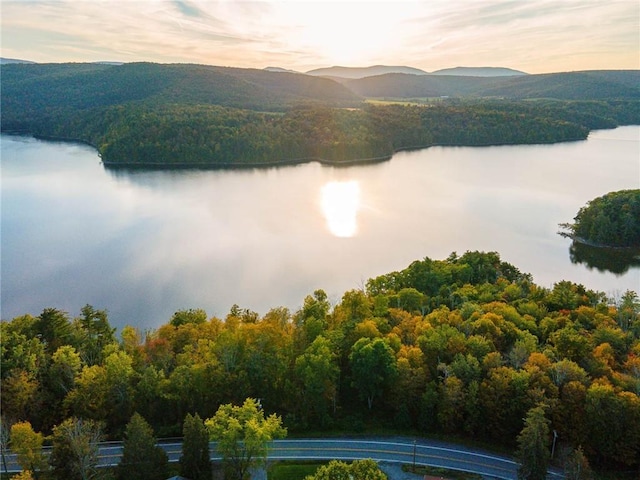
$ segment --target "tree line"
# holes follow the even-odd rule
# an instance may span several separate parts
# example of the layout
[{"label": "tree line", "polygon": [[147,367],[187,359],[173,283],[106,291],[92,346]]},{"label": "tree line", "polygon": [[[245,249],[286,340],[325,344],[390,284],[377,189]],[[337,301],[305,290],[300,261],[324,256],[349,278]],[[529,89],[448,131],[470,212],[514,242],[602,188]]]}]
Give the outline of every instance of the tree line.
[{"label": "tree line", "polygon": [[[15,123],[16,130],[24,129],[43,138],[73,139],[89,143],[97,148],[105,164],[115,166],[243,166],[297,163],[314,160],[336,163],[388,158],[397,150],[424,148],[434,145],[482,146],[486,145],[550,143],[586,139],[590,128],[618,125],[617,116],[629,115],[627,111],[605,103],[595,106],[589,102],[570,106],[544,103],[520,106],[512,102],[440,102],[430,105],[379,105],[367,104],[357,109],[340,109],[317,105],[292,108],[283,113],[257,112],[213,105],[163,105],[127,104],[41,117],[25,124]],[[7,120],[5,129],[11,130],[11,123]]]},{"label": "tree line", "polygon": [[277,414],[291,435],[315,431],[365,432],[368,427],[383,426],[417,434],[470,438],[515,449],[529,422],[544,423],[546,442],[555,430],[558,442],[556,454],[567,449],[581,452],[596,468],[639,468],[640,451],[640,303],[637,293],[629,290],[616,299],[565,280],[545,289],[494,252],[468,252],[441,260],[424,259],[413,262],[407,268],[368,280],[364,288],[347,291],[334,306],[320,288],[305,298],[297,312],[276,306],[264,315],[234,305],[225,318],[211,318],[200,308],[181,310],[156,330],[142,332],[129,325],[117,334],[109,324],[107,312],[86,304],[75,318],[57,308],[46,308],[37,316],[26,314],[1,323],[2,426],[27,422],[34,431],[53,436],[70,418],[99,423],[105,439],[127,439],[128,424],[138,412],[159,437],[180,436],[186,416],[213,419],[222,405],[241,405],[249,398],[259,399],[265,412]]}]

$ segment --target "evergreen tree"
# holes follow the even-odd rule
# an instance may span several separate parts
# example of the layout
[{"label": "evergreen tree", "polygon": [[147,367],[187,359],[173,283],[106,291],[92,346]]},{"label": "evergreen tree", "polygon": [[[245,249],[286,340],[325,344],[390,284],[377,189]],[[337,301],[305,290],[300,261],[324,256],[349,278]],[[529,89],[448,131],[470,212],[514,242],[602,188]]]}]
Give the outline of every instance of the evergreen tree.
[{"label": "evergreen tree", "polygon": [[211,478],[211,467],[209,447],[209,434],[202,420],[197,413],[193,417],[190,413],[186,415],[183,426],[183,440],[182,455],[180,459],[180,472],[182,476],[187,477],[193,480],[203,480]]},{"label": "evergreen tree", "polygon": [[544,407],[539,405],[529,410],[525,419],[525,424],[517,439],[518,441],[518,456],[521,463],[518,469],[518,480],[545,480],[550,459],[549,444],[549,422],[545,417]]},{"label": "evergreen tree", "polygon": [[117,471],[117,479],[122,480],[157,480],[168,477],[168,460],[167,455],[161,448],[156,445],[156,440],[152,428],[140,414],[135,413],[126,427],[122,458]]}]

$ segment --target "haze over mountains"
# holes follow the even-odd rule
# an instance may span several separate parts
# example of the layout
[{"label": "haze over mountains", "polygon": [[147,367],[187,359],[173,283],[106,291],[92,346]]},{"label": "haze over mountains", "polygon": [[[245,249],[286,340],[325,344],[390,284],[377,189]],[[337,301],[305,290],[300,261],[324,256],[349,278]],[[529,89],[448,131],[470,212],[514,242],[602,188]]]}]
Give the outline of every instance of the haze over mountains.
[{"label": "haze over mountains", "polygon": [[[367,98],[394,99],[421,99],[438,97],[530,99],[540,98],[566,100],[640,99],[640,70],[612,70],[500,76],[388,73],[351,79],[280,71],[185,64],[128,63],[122,65],[101,63],[70,63],[30,64],[11,63],[2,65],[2,98],[3,118],[15,110],[22,117],[34,108],[83,108],[143,100],[155,103],[211,104],[257,110],[279,110],[304,102],[322,102],[332,106],[355,107]],[[363,69],[368,73],[409,67],[378,67]],[[361,68],[347,71],[363,73]],[[504,69],[490,69],[500,74]]]},{"label": "haze over mountains", "polygon": [[330,77],[333,78],[342,78],[357,79],[393,73],[397,73],[419,75],[445,75],[482,77],[511,76],[528,75],[524,72],[508,68],[496,67],[459,67],[443,69],[432,72],[428,72],[423,70],[407,66],[393,66],[377,65],[368,67],[352,67],[338,66],[316,69],[306,72],[309,75]]},{"label": "haze over mountains", "polygon": [[[459,67],[449,68],[428,72],[424,70],[408,66],[397,66],[375,65],[376,66],[361,67],[335,66],[315,69],[305,72],[301,72],[274,66],[264,68],[265,71],[285,73],[301,73],[314,76],[319,76],[340,79],[356,79],[392,73],[398,73],[418,75],[449,75],[460,76],[493,77],[526,75],[528,73],[508,68],[498,67]],[[38,63],[26,60],[6,58],[0,58],[0,64],[23,63],[29,64]],[[89,62],[91,63],[113,65],[120,65],[125,62],[109,61]]]}]

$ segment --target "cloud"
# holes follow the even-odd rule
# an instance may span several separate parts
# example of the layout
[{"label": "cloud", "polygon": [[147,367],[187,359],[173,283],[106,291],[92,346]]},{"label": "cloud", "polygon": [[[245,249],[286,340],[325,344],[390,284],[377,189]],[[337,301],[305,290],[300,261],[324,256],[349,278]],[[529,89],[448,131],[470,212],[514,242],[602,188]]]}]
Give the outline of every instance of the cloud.
[{"label": "cloud", "polygon": [[40,61],[91,61],[108,59],[126,61],[186,62],[261,68],[271,64],[303,71],[342,62],[358,66],[376,64],[404,64],[430,70],[458,65],[478,66],[484,65],[513,67],[534,73],[564,69],[617,68],[639,68],[639,34],[637,20],[640,16],[640,4],[635,0],[612,0],[605,2],[589,0],[433,0],[428,2],[408,1],[296,1],[128,0],[105,1],[60,0],[53,2],[2,1],[2,56]]}]

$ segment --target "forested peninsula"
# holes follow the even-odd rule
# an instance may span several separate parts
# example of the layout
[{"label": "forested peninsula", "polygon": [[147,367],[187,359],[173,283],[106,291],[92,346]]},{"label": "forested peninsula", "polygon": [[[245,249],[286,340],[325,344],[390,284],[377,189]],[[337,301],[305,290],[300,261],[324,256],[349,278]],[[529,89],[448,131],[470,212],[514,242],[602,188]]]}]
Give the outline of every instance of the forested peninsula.
[{"label": "forested peninsula", "polygon": [[609,247],[640,248],[640,189],[611,192],[596,198],[580,209],[574,218],[574,223],[564,223],[560,225],[565,230],[562,234],[570,237],[579,242],[583,242],[593,246]]},{"label": "forested peninsula", "polygon": [[[222,404],[242,405],[248,397],[259,399],[266,413],[280,416],[290,436],[337,432],[352,435],[383,431],[401,434],[481,441],[513,451],[526,419],[535,416],[547,432],[557,432],[556,462],[573,450],[583,451],[593,468],[630,473],[640,468],[640,303],[636,292],[628,291],[614,298],[565,280],[546,288],[535,284],[530,277],[492,252],[469,251],[460,256],[453,252],[446,260],[418,259],[402,270],[369,279],[363,289],[348,290],[334,306],[320,288],[306,296],[296,312],[276,306],[264,315],[234,305],[225,318],[210,317],[201,308],[179,310],[158,330],[142,332],[130,325],[117,332],[110,326],[107,312],[86,304],[75,318],[56,308],[46,308],[37,316],[27,314],[0,323],[1,345],[2,428],[15,424],[49,435],[59,436],[59,427],[80,418],[99,425],[102,439],[121,439],[138,411],[158,437],[181,436],[183,422],[195,414],[204,419],[213,417]],[[540,439],[549,454],[551,434]]]},{"label": "forested peninsula", "polygon": [[341,83],[331,79],[294,73],[197,65],[136,63],[119,65],[87,64],[2,64],[1,132],[29,134],[42,138],[82,141],[96,147],[105,166],[211,167],[272,165],[318,161],[339,164],[387,159],[396,151],[439,145],[466,146],[551,143],[585,139],[591,129],[640,123],[640,92],[638,71],[604,72],[583,72],[576,74],[528,75],[524,78],[493,79],[466,77],[389,74]]}]

